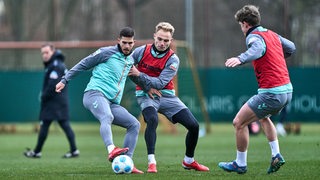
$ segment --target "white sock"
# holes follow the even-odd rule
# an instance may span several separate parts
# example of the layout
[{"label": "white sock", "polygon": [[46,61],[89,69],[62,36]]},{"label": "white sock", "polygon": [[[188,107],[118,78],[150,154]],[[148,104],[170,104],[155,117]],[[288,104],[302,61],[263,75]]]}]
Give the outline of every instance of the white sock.
[{"label": "white sock", "polygon": [[279,143],[278,140],[273,141],[269,142],[270,148],[271,148],[272,156],[272,157],[276,156],[276,154],[280,153]]},{"label": "white sock", "polygon": [[148,164],[156,164],[155,155],[153,154],[148,154]]},{"label": "white sock", "polygon": [[112,144],[112,145],[107,146],[108,153],[110,154],[111,151],[112,153],[112,151],[115,147],[116,146]]},{"label": "white sock", "polygon": [[192,157],[185,156],[184,158],[184,162],[188,164],[190,164],[194,162],[194,158]]},{"label": "white sock", "polygon": [[237,150],[237,154],[236,163],[239,165],[237,166],[244,167],[242,166],[247,166],[247,151],[243,152],[241,152]]}]

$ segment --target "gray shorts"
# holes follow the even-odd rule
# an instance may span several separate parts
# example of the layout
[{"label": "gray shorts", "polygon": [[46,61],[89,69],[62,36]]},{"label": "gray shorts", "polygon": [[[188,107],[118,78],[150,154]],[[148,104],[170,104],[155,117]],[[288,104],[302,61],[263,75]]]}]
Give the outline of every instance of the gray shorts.
[{"label": "gray shorts", "polygon": [[164,95],[161,97],[156,97],[153,99],[152,99],[148,96],[141,96],[137,97],[137,101],[140,106],[141,110],[142,110],[148,107],[153,107],[160,113],[164,115],[171,121],[172,121],[172,116],[174,115],[183,109],[187,108],[187,107],[177,96],[169,95]]},{"label": "gray shorts", "polygon": [[254,112],[259,119],[270,117],[272,115],[278,114],[291,100],[292,98],[292,93],[280,94],[265,93],[261,93],[251,97],[247,102],[249,106]]}]

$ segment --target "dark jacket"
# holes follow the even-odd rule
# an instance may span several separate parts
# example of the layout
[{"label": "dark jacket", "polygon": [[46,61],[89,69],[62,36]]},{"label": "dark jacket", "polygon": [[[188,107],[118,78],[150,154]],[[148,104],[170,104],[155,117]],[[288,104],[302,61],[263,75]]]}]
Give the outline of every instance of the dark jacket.
[{"label": "dark jacket", "polygon": [[67,86],[63,89],[61,93],[55,92],[55,87],[57,83],[61,80],[62,76],[66,73],[67,69],[64,63],[64,56],[60,50],[56,50],[52,56],[49,61],[44,63],[45,69],[43,84],[41,95],[41,104],[40,117],[39,115],[40,120],[69,120],[69,110],[68,93]]}]

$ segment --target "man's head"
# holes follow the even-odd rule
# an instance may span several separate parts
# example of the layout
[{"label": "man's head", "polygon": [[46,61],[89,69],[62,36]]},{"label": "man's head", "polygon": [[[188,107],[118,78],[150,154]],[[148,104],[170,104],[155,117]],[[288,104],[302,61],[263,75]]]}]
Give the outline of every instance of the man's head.
[{"label": "man's head", "polygon": [[54,53],[55,52],[55,48],[53,44],[44,44],[43,46],[42,44],[41,50],[42,58],[44,62],[48,62]]},{"label": "man's head", "polygon": [[135,40],[134,39],[134,30],[130,27],[126,27],[121,30],[119,35],[118,42],[121,48],[122,52],[126,55],[130,54],[134,45]]},{"label": "man's head", "polygon": [[243,32],[245,35],[249,28],[256,26],[260,24],[261,19],[259,11],[259,8],[253,5],[245,5],[245,6],[236,12],[235,16],[234,16],[236,21],[240,24],[242,32]]},{"label": "man's head", "polygon": [[173,39],[173,35],[175,30],[173,26],[170,23],[166,22],[160,22],[160,23],[156,25],[155,29],[154,38],[154,44],[158,51],[165,51],[170,45]]}]

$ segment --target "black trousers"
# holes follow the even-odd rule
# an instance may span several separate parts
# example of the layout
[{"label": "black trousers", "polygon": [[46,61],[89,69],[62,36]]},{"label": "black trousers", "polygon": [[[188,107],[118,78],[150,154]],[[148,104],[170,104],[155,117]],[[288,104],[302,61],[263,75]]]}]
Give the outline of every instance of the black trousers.
[{"label": "black trousers", "polygon": [[[53,120],[42,120],[40,124],[40,130],[38,136],[37,144],[34,150],[35,153],[37,153],[41,152],[44,144],[47,138],[49,130],[50,125],[52,124]],[[75,135],[70,125],[70,124],[69,120],[58,120],[58,123],[63,130],[68,140],[70,148],[70,152],[77,150],[76,144],[75,141]]]}]

